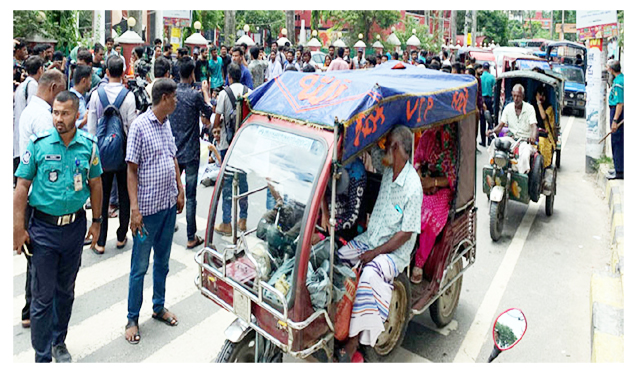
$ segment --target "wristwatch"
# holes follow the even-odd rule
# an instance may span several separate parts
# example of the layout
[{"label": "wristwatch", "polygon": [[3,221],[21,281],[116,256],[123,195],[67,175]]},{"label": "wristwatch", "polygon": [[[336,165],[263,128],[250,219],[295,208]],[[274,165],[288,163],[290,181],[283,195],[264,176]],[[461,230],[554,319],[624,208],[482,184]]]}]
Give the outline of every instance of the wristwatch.
[{"label": "wristwatch", "polygon": [[92,219],[92,223],[96,223],[101,224],[103,222],[103,218],[101,216],[97,218],[93,217]]}]

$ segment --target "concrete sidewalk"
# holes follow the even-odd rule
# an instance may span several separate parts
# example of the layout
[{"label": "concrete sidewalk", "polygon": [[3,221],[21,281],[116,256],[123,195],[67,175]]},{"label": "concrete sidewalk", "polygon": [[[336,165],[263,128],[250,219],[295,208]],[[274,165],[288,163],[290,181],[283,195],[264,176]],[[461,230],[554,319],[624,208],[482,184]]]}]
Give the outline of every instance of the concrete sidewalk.
[{"label": "concrete sidewalk", "polygon": [[607,165],[601,163],[597,177],[597,185],[605,191],[605,198],[609,205],[610,219],[610,236],[611,240],[610,247],[610,271],[605,273],[596,273],[592,275],[591,286],[591,326],[592,348],[591,360],[596,363],[619,362],[624,362],[624,294],[623,290],[624,264],[624,180],[607,180],[606,175],[609,169]]}]

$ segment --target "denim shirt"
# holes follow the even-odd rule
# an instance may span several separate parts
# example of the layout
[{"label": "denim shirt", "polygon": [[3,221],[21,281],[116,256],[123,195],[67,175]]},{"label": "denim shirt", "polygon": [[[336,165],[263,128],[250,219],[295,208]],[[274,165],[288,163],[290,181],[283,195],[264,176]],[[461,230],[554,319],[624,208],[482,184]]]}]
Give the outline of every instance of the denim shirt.
[{"label": "denim shirt", "polygon": [[177,105],[175,110],[169,117],[172,131],[177,149],[176,157],[179,164],[190,162],[198,158],[200,153],[199,140],[200,129],[199,124],[200,113],[204,115],[208,118],[212,115],[212,108],[204,101],[203,94],[199,91],[192,88],[191,85],[184,83],[179,83],[177,87]]}]

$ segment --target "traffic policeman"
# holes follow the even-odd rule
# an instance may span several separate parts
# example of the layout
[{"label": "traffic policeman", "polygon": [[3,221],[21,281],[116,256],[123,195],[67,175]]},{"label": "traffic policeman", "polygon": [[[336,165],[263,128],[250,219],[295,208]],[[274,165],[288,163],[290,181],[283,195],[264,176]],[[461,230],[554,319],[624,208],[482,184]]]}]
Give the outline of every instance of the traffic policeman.
[{"label": "traffic policeman", "polygon": [[614,166],[614,171],[609,173],[607,179],[624,179],[624,129],[623,125],[624,119],[624,75],[621,71],[621,66],[619,61],[615,60],[608,64],[608,72],[614,77],[609,96],[609,101],[611,128],[611,143]]},{"label": "traffic policeman", "polygon": [[[19,255],[25,243],[31,243],[32,253],[31,287],[32,293],[31,312],[31,337],[36,362],[51,362],[53,357],[58,362],[71,362],[71,357],[65,345],[65,340],[73,303],[75,282],[80,263],[87,227],[86,214],[82,207],[90,195],[93,208],[93,220],[86,237],[92,239],[92,248],[96,245],[100,230],[102,189],[100,176],[102,172],[95,136],[76,129],[75,122],[79,115],[78,109],[79,103],[77,96],[69,91],[63,91],[55,97],[52,113],[54,127],[32,136],[15,175],[18,181],[14,194],[14,249]],[[28,195],[28,203],[33,211],[27,231],[25,227],[24,215]]]}]

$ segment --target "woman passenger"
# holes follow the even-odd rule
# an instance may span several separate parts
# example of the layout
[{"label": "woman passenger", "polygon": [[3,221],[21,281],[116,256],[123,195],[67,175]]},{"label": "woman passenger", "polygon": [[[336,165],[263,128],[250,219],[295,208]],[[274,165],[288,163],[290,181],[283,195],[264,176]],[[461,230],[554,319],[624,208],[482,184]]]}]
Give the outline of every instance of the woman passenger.
[{"label": "woman passenger", "polygon": [[446,224],[453,192],[455,188],[456,178],[455,166],[457,157],[456,152],[456,125],[448,124],[427,130],[422,134],[415,152],[414,165],[420,175],[424,193],[421,216],[421,233],[415,259],[415,265],[412,270],[411,281],[416,284],[421,283],[423,276],[423,268],[439,234]]},{"label": "woman passenger", "polygon": [[552,105],[547,99],[544,86],[540,86],[536,91],[535,97],[536,101],[534,107],[539,130],[539,143],[538,148],[544,159],[544,169],[551,165],[553,156],[553,151],[555,148],[556,133],[555,128],[555,117]]}]

